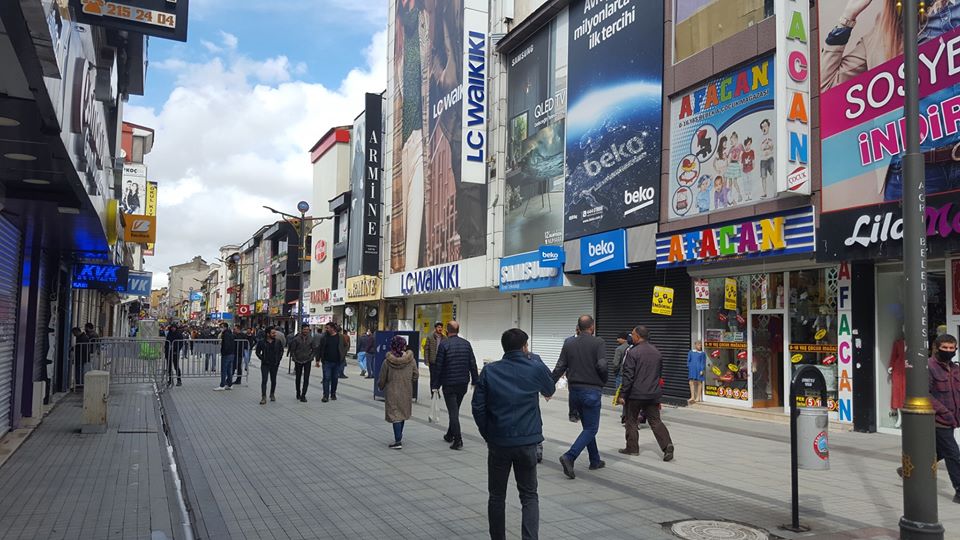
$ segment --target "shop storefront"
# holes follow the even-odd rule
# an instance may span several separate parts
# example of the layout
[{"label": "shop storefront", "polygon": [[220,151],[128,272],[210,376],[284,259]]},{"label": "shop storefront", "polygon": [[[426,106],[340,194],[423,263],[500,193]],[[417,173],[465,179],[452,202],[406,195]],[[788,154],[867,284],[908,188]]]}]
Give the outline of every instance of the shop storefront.
[{"label": "shop storefront", "polygon": [[343,327],[351,338],[352,352],[356,351],[357,337],[368,329],[375,332],[381,328],[381,278],[377,276],[370,276],[361,275],[346,279],[346,298],[347,304],[344,309]]},{"label": "shop storefront", "polygon": [[[664,269],[684,266],[691,277],[688,305],[693,306],[692,334],[702,341],[707,355],[703,401],[714,404],[788,412],[787,390],[793,373],[803,365],[813,365],[823,372],[828,384],[828,407],[833,417],[837,418],[840,375],[838,368],[838,301],[839,267],[835,265],[817,265],[810,256],[814,250],[814,211],[810,206],[786,212],[660,235],[657,241],[657,266]],[[800,406],[820,405],[806,402]]]}]

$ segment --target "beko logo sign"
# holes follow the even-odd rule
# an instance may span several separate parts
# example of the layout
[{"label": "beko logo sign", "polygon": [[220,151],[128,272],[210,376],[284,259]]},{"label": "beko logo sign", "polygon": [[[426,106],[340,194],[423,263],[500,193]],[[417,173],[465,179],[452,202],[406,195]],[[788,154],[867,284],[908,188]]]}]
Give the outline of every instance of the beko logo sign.
[{"label": "beko logo sign", "polygon": [[624,191],[624,204],[628,207],[624,213],[624,217],[644,208],[651,206],[655,201],[655,189],[652,187],[640,188],[634,191]]},{"label": "beko logo sign", "polygon": [[581,238],[581,273],[594,273],[627,269],[626,230],[620,229],[606,233]]}]

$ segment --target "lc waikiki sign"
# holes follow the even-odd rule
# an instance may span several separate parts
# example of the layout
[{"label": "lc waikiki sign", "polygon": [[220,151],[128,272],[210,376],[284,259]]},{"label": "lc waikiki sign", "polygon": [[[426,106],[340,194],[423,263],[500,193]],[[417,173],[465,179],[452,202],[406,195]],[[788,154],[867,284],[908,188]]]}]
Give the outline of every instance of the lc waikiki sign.
[{"label": "lc waikiki sign", "polygon": [[464,37],[463,87],[464,97],[462,104],[463,110],[462,139],[464,146],[462,154],[461,167],[462,182],[485,184],[486,180],[486,73],[488,17],[486,0],[466,0],[464,12]]},{"label": "lc waikiki sign", "polygon": [[454,263],[430,268],[420,269],[410,272],[401,273],[401,294],[406,296],[451,290],[460,288],[460,263]]},{"label": "lc waikiki sign", "polygon": [[838,366],[838,420],[842,423],[853,423],[853,340],[851,327],[852,311],[852,279],[848,262],[842,262],[839,269],[837,284],[838,336],[837,344]]},{"label": "lc waikiki sign", "polygon": [[815,246],[814,213],[812,207],[804,207],[793,211],[741,221],[729,222],[724,224],[663,235],[658,235],[656,243],[657,267],[661,268],[693,265],[709,262],[814,252]]},{"label": "lc waikiki sign", "polygon": [[810,135],[809,48],[809,4],[807,0],[777,0],[775,10],[778,15],[776,69],[775,81],[777,117],[786,119],[776,124],[777,140],[785,143],[776,145],[777,181],[778,192],[802,195],[811,195],[811,181],[809,169]]}]

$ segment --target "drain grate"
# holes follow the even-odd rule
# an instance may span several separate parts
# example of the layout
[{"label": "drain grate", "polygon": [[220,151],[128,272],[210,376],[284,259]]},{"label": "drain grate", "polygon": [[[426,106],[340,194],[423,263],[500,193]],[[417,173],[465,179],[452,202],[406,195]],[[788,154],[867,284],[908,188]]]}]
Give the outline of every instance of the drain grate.
[{"label": "drain grate", "polygon": [[687,540],[771,540],[771,535],[764,530],[738,523],[713,520],[687,520],[674,523],[670,526],[670,530],[675,536]]}]

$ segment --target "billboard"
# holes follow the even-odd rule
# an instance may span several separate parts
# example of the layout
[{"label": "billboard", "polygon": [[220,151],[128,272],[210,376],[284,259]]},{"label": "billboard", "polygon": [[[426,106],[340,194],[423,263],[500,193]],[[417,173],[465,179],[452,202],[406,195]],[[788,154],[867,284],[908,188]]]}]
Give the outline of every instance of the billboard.
[{"label": "billboard", "polygon": [[381,259],[380,254],[382,217],[382,138],[383,130],[382,107],[383,98],[380,94],[366,93],[365,98],[366,107],[365,114],[366,118],[364,130],[355,134],[356,137],[363,136],[365,152],[363,159],[363,207],[361,211],[362,221],[362,258],[361,271],[363,275],[379,275]]},{"label": "billboard", "polygon": [[145,215],[146,211],[147,183],[146,170],[146,166],[142,164],[124,163],[122,171],[122,189],[120,199],[120,209],[126,214],[130,215],[134,214]]},{"label": "billboard", "polygon": [[[904,136],[903,117],[903,70],[902,35],[895,2],[860,2],[853,11],[845,11],[845,2],[818,2],[820,34],[820,128],[823,184],[821,205],[824,213],[901,200],[903,185],[902,158]],[[960,118],[960,72],[955,69],[954,43],[960,35],[960,28],[952,23],[960,14],[960,4],[929,1],[919,37],[921,116],[921,147],[926,165],[926,190],[929,195],[960,188],[960,169],[956,165],[960,157],[955,148],[960,139],[957,123]]]},{"label": "billboard", "polygon": [[394,4],[394,46],[391,52],[392,79],[388,84],[393,111],[392,170],[391,269],[395,272],[440,264],[483,255],[486,248],[486,112],[487,2],[483,0],[451,0],[440,2],[421,0],[396,0]]},{"label": "billboard", "polygon": [[663,57],[663,2],[655,2],[642,6],[617,0],[575,0],[569,6],[569,42],[568,109],[566,123],[565,239],[572,239],[591,234],[657,221],[659,217],[659,197],[661,166],[662,81]]},{"label": "billboard", "polygon": [[567,16],[564,11],[560,16],[513,52],[507,59],[508,81],[508,131],[505,199],[504,254],[509,255],[532,251],[543,245],[560,245],[563,240],[563,213],[559,211],[563,206],[566,97]]},{"label": "billboard", "polygon": [[351,194],[349,216],[349,222],[347,256],[347,277],[361,276],[363,226],[362,219],[364,172],[364,137],[366,118],[365,112],[355,118],[351,133],[350,170],[350,186]]},{"label": "billboard", "polygon": [[774,107],[774,60],[771,56],[756,60],[671,99],[670,126],[669,199],[669,220],[702,215],[732,207],[753,204],[757,201],[778,196],[774,163],[776,152],[776,117]]},{"label": "billboard", "polygon": [[[158,182],[148,181],[146,188],[146,202],[145,215],[153,217],[157,217]],[[149,243],[143,253],[144,256],[151,256],[155,255],[155,243]]]}]

